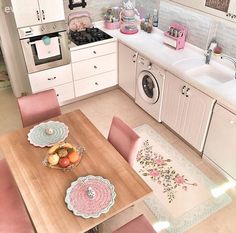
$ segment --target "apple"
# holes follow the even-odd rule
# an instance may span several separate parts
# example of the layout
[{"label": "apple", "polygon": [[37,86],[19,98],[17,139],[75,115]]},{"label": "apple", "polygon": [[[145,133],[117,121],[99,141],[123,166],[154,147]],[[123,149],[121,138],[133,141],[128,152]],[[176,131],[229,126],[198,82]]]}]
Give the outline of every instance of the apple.
[{"label": "apple", "polygon": [[59,159],[59,163],[60,167],[65,168],[70,165],[70,160],[66,157],[61,158]]},{"label": "apple", "polygon": [[79,160],[79,156],[77,152],[75,151],[71,152],[68,154],[68,157],[71,163],[74,163],[78,161]]},{"label": "apple", "polygon": [[59,161],[60,157],[55,153],[56,154],[52,154],[48,156],[48,163],[51,165],[57,165]]}]

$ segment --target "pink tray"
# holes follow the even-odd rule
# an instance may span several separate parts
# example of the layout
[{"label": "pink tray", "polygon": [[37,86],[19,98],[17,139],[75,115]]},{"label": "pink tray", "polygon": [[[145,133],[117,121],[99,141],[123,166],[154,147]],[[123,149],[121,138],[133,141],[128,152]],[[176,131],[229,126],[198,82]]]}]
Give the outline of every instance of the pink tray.
[{"label": "pink tray", "polygon": [[[88,175],[90,176],[82,177],[78,178],[76,181],[72,182],[71,186],[67,190],[65,201],[67,204],[68,209],[72,211],[76,216],[80,216],[84,218],[88,218],[92,217],[95,218],[99,217],[103,213],[108,212],[110,208],[114,205],[114,201],[116,196],[114,189],[114,187],[108,180],[103,178],[99,176],[94,176]],[[94,197],[91,198],[88,194],[88,189],[89,187],[93,189],[94,193]]]}]

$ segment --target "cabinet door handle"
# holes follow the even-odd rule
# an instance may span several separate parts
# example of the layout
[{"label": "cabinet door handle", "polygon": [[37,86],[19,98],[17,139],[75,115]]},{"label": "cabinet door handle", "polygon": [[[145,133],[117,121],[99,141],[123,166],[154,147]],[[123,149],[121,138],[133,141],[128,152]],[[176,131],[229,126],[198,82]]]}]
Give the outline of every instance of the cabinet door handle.
[{"label": "cabinet door handle", "polygon": [[53,78],[48,78],[49,81],[54,80],[57,78],[55,77],[51,77]]},{"label": "cabinet door handle", "polygon": [[37,16],[37,20],[40,21],[40,15],[38,9],[36,12]]},{"label": "cabinet door handle", "polygon": [[186,86],[183,86],[182,89],[181,93],[182,93],[183,96],[185,93]]},{"label": "cabinet door handle", "polygon": [[190,88],[187,88],[186,93],[186,97],[189,97],[189,94]]},{"label": "cabinet door handle", "polygon": [[97,54],[97,52],[95,51],[92,52],[95,54]]},{"label": "cabinet door handle", "polygon": [[94,82],[96,83],[94,84],[98,86],[99,85],[98,82]]},{"label": "cabinet door handle", "polygon": [[136,58],[137,60],[138,53],[136,52],[133,56],[133,63],[136,63]]},{"label": "cabinet door handle", "polygon": [[42,15],[44,21],[45,19],[45,14],[44,10],[42,10]]},{"label": "cabinet door handle", "polygon": [[235,121],[234,120],[230,120],[230,122],[229,122],[231,125],[235,125]]},{"label": "cabinet door handle", "polygon": [[95,64],[94,67],[96,70],[98,68]]},{"label": "cabinet door handle", "polygon": [[59,94],[56,94],[57,97],[59,97]]}]

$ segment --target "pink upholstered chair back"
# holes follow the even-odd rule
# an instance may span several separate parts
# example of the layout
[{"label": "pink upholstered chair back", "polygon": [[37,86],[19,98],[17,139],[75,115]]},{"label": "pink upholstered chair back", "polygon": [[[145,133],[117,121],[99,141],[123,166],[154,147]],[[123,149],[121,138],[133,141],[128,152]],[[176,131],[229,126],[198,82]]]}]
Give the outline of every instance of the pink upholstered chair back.
[{"label": "pink upholstered chair back", "polygon": [[138,149],[139,136],[126,124],[121,120],[117,117],[113,117],[108,137],[108,140],[116,149],[126,160],[132,167],[133,165],[137,155]]},{"label": "pink upholstered chair back", "polygon": [[60,106],[59,105],[56,94],[54,89],[50,89],[52,90],[48,90],[30,95],[29,96],[25,96],[18,98],[18,104],[20,111],[23,127],[26,127],[43,121],[61,114]]}]

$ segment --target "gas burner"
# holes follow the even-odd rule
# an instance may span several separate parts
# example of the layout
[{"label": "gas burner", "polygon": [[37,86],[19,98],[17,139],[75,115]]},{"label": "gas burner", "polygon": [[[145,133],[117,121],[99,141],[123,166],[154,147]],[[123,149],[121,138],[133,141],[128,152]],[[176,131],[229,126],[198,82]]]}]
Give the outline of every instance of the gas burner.
[{"label": "gas burner", "polygon": [[74,31],[70,31],[70,33],[69,33],[71,41],[75,43],[77,46],[85,44],[94,42],[108,39],[112,38],[112,37],[104,32],[98,28],[96,28],[92,27],[94,28],[87,28],[83,31],[78,31],[80,32]]}]

